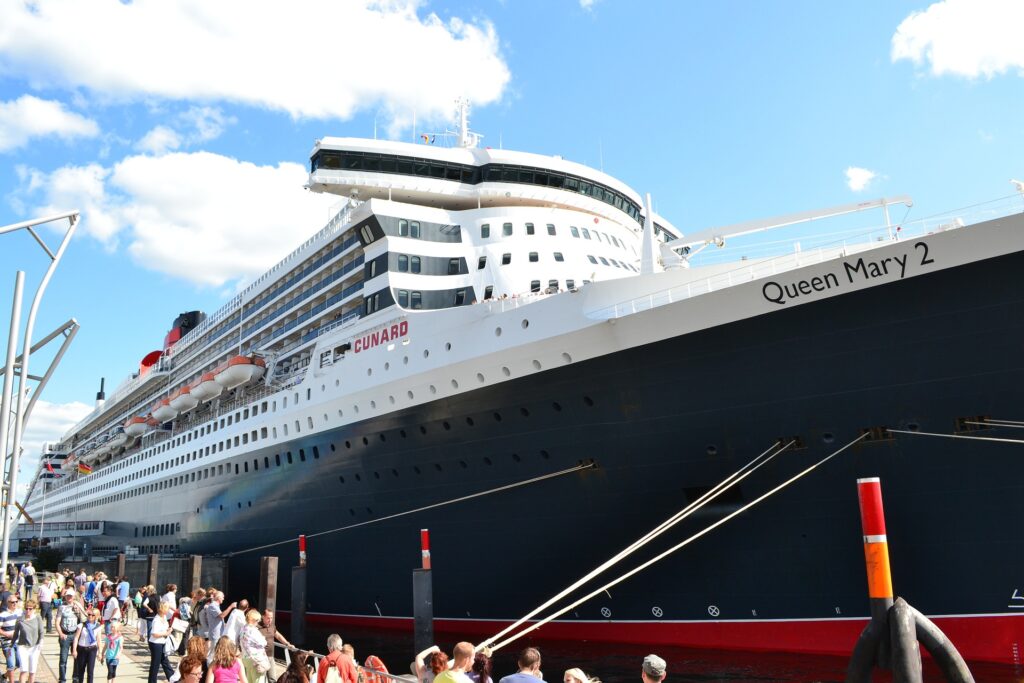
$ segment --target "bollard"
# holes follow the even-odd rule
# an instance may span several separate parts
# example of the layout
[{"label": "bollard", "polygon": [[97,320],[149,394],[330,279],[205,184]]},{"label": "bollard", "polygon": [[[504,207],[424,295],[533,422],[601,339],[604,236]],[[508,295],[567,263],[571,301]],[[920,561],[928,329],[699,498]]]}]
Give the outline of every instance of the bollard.
[{"label": "bollard", "polygon": [[117,556],[117,565],[116,576],[120,577],[124,577],[126,574],[126,557],[125,553],[119,553]]},{"label": "bollard", "polygon": [[194,593],[201,587],[202,555],[190,555],[189,572],[189,584],[191,588],[190,593]]},{"label": "bollard", "polygon": [[912,609],[901,597],[895,600],[890,613],[890,630],[892,650],[892,670],[894,683],[922,683],[922,666],[919,645],[916,636],[915,620]]},{"label": "bollard", "polygon": [[306,566],[292,567],[291,606],[291,634],[290,641],[297,645],[305,645],[306,593]]},{"label": "bollard", "polygon": [[259,607],[261,611],[267,611],[276,612],[276,599],[278,572],[278,558],[265,556],[260,558]]},{"label": "bollard", "polygon": [[893,604],[894,593],[892,583],[881,489],[879,477],[857,479],[859,504],[860,509],[872,623],[876,623],[880,636],[876,658],[877,665],[884,669],[889,669],[890,640],[883,635],[887,630],[888,613]]},{"label": "bollard", "polygon": [[414,648],[416,654],[434,645],[433,612],[431,562],[429,546],[429,530],[421,529],[421,549],[422,567],[413,570],[414,628]]},{"label": "bollard", "polygon": [[948,683],[975,683],[973,677],[961,655],[940,629],[926,617],[911,606],[909,607],[914,618],[916,630],[916,637],[929,653],[940,670]]},{"label": "bollard", "polygon": [[148,557],[147,584],[150,585],[157,586],[157,576],[159,561],[159,554],[150,554]]}]

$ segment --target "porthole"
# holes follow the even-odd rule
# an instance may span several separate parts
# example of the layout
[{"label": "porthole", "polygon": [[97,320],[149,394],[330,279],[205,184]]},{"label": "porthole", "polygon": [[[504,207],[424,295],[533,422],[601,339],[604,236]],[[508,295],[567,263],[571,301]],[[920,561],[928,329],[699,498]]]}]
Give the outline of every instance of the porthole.
[{"label": "porthole", "polygon": [[570,354],[568,353],[563,352],[562,354],[562,358],[565,363],[570,363],[572,362],[572,358]]},{"label": "porthole", "polygon": [[446,351],[450,351],[452,347],[451,343],[446,341],[445,348]]},{"label": "porthole", "polygon": [[331,443],[329,446],[331,452],[336,452],[336,448],[335,444]]},{"label": "porthole", "polygon": [[526,330],[529,326],[529,320],[527,319],[523,319],[521,323],[521,327]]},{"label": "porthole", "polygon": [[351,509],[350,507],[349,513],[350,511],[350,515],[354,517],[356,513],[355,513],[354,509]]},{"label": "porthole", "polygon": [[920,426],[918,423],[914,422],[910,422],[906,424],[909,431],[916,432],[920,430]]},{"label": "porthole", "polygon": [[593,407],[594,403],[593,399],[592,399],[588,396],[584,396],[583,399],[584,404],[588,407]]},{"label": "porthole", "polygon": [[453,379],[451,381],[451,386],[456,389],[460,388],[459,387],[457,380]]},{"label": "porthole", "polygon": [[520,409],[520,412],[523,417],[529,417],[530,414],[528,409],[524,407]]},{"label": "porthole", "polygon": [[424,349],[423,353],[423,357],[426,358],[430,357],[429,356],[429,350],[425,349]]},{"label": "porthole", "polygon": [[366,509],[367,514],[371,515],[373,514],[372,509],[373,508],[368,507],[364,508]]},{"label": "porthole", "polygon": [[521,462],[521,457],[516,453],[512,453],[511,456],[514,462]]},{"label": "porthole", "polygon": [[342,409],[339,409],[338,411],[338,415],[339,417],[343,417],[343,413]]},{"label": "porthole", "polygon": [[395,404],[395,399],[393,395],[389,395],[389,400],[390,404]]},{"label": "porthole", "polygon": [[437,463],[434,464],[436,471],[440,472],[443,471],[441,464]]},{"label": "porthole", "polygon": [[436,394],[437,391],[435,386],[433,385],[429,385],[429,390],[431,394]]},{"label": "porthole", "polygon": [[326,389],[325,385],[322,384],[321,386],[321,390],[323,393]]},{"label": "porthole", "polygon": [[541,450],[540,453],[541,457],[546,460],[550,458],[550,454],[545,450]]},{"label": "porthole", "polygon": [[495,420],[495,421],[500,422],[502,421],[502,417],[500,413],[496,412],[492,414]]},{"label": "porthole", "polygon": [[504,376],[508,377],[512,374],[509,368],[503,365],[502,370]]},{"label": "porthole", "polygon": [[556,412],[560,412],[562,409],[561,405],[557,402],[552,402],[552,407]]},{"label": "porthole", "polygon": [[540,370],[542,367],[541,363],[537,360],[535,358],[532,362],[532,364],[535,370]]},{"label": "porthole", "polygon": [[340,379],[336,379],[335,381],[335,385],[336,387],[340,386]]},{"label": "porthole", "polygon": [[351,442],[348,440],[345,441],[345,446],[347,449],[351,449]]},{"label": "porthole", "polygon": [[388,362],[387,361],[384,365],[384,370],[387,371],[388,371],[390,367],[390,363]]},{"label": "porthole", "polygon": [[376,404],[375,400],[371,400],[370,403],[371,410],[372,409],[376,409]]},{"label": "porthole", "polygon": [[364,436],[363,438],[362,436],[362,441],[364,446],[368,445],[368,438]]},{"label": "porthole", "polygon": [[492,460],[488,457],[485,456],[483,459],[485,463],[486,464],[490,466],[490,465],[494,465],[493,464]]},{"label": "porthole", "polygon": [[717,447],[714,445],[709,445],[706,449],[707,455],[712,456],[713,456],[717,455],[718,451]]},{"label": "porthole", "polygon": [[386,436],[384,433],[380,433],[379,436],[380,441],[382,442],[386,442]]},{"label": "porthole", "polygon": [[400,436],[403,438],[407,438],[407,432],[403,429],[401,429],[400,432]]},{"label": "porthole", "polygon": [[480,383],[484,383],[485,381],[485,376],[481,373],[477,373],[476,377]]},{"label": "porthole", "polygon": [[345,483],[345,479],[344,476],[339,475],[339,482],[343,484]]},{"label": "porthole", "polygon": [[443,424],[443,428],[447,431],[451,431],[451,426],[449,422],[447,421],[443,421],[442,426]]},{"label": "porthole", "polygon": [[410,390],[408,391],[407,392],[407,396],[410,400],[414,399],[414,393]]},{"label": "porthole", "polygon": [[419,430],[422,435],[426,435],[427,431],[426,427],[422,425],[420,425],[419,428]]},{"label": "porthole", "polygon": [[403,359],[403,364],[407,365],[409,361],[409,360],[408,356],[404,356]]},{"label": "porthole", "polygon": [[459,462],[460,466],[464,469],[466,469],[468,468],[468,464],[464,460],[460,460]]},{"label": "porthole", "polygon": [[391,471],[394,477],[399,477],[399,474],[397,470],[393,468]]},{"label": "porthole", "polygon": [[468,426],[474,426],[474,420],[470,417],[466,417],[466,422]]},{"label": "porthole", "polygon": [[824,432],[822,435],[822,441],[825,443],[830,444],[834,442],[835,438],[833,433],[829,432]]},{"label": "porthole", "polygon": [[495,336],[500,337],[502,333],[502,329],[500,326],[495,328]]},{"label": "porthole", "polygon": [[379,472],[375,471],[374,474],[375,479],[379,480],[380,479],[380,475]]},{"label": "porthole", "polygon": [[370,376],[372,375],[372,368],[367,368],[367,375]]},{"label": "porthole", "polygon": [[421,475],[421,470],[418,466],[414,466],[413,468],[415,473],[418,475]]},{"label": "porthole", "polygon": [[361,475],[358,473],[357,472],[354,476],[356,481],[358,482],[361,481]]},{"label": "porthole", "polygon": [[354,412],[357,414],[359,413],[359,409],[358,405],[354,405],[353,408]]}]

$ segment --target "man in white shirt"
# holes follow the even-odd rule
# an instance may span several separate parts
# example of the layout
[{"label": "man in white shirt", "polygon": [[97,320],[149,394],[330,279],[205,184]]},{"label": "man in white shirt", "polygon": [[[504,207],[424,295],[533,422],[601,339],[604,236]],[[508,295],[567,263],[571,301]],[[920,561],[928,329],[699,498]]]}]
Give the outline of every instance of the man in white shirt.
[{"label": "man in white shirt", "polygon": [[238,608],[227,615],[224,628],[223,635],[228,636],[233,644],[237,644],[242,631],[246,624],[246,614],[250,605],[247,600],[243,599],[238,602]]},{"label": "man in white shirt", "polygon": [[25,587],[25,600],[31,600],[35,581],[35,570],[31,562],[26,562],[21,571]]},{"label": "man in white shirt", "polygon": [[40,585],[38,591],[38,601],[40,605],[41,616],[45,619],[46,633],[52,633],[53,629],[53,598],[57,590],[57,585],[55,581],[52,577],[47,577]]}]

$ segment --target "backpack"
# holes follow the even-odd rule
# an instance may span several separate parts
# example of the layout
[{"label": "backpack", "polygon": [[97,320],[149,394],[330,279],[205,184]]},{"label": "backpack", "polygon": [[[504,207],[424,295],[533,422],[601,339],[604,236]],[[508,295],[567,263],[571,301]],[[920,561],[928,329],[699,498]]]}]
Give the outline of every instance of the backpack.
[{"label": "backpack", "polygon": [[201,614],[208,602],[208,598],[203,598],[191,607],[189,621],[189,625],[194,632],[200,625]]},{"label": "backpack", "polygon": [[325,683],[343,683],[337,664],[337,659],[336,661],[331,663],[327,671],[326,676]]}]

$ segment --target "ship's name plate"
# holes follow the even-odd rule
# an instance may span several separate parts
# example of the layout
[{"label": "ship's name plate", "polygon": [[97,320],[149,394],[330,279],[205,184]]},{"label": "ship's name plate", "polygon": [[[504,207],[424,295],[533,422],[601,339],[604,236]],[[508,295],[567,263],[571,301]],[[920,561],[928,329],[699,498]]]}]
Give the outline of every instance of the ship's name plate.
[{"label": "ship's name plate", "polygon": [[762,287],[762,295],[766,301],[782,306],[804,297],[808,297],[820,292],[855,284],[886,279],[902,279],[907,276],[908,266],[926,267],[935,263],[934,259],[929,257],[929,247],[924,241],[914,243],[912,250],[899,255],[872,260],[864,257],[841,260],[835,270],[806,279],[784,282],[769,280]]},{"label": "ship's name plate", "polygon": [[368,350],[378,345],[399,339],[408,335],[408,321],[403,321],[356,338],[353,345],[354,352],[357,353]]}]

